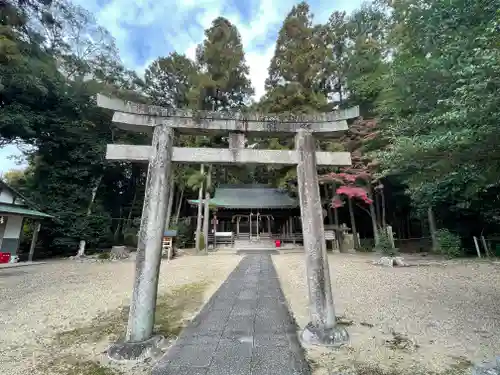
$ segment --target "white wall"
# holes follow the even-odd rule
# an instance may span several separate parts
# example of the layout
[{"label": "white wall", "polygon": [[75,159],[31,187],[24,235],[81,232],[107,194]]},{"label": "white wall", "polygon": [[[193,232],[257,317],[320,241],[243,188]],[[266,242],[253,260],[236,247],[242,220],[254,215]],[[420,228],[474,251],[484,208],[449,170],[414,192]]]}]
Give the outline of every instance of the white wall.
[{"label": "white wall", "polygon": [[12,204],[14,198],[12,193],[8,188],[2,187],[1,186],[0,199],[0,203],[7,203]]},{"label": "white wall", "polygon": [[3,235],[0,245],[0,252],[9,252],[14,256],[18,251],[20,240],[21,228],[22,230],[23,216],[8,216]]},{"label": "white wall", "polygon": [[13,239],[14,238],[19,238],[21,230],[23,220],[23,216],[8,216],[4,234],[3,238],[5,239],[9,238]]}]

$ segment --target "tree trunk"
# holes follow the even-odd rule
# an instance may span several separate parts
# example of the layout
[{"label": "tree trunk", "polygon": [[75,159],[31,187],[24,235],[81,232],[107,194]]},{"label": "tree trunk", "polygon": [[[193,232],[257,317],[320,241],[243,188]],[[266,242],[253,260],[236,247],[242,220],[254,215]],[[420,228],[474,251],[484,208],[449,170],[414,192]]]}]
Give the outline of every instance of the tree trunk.
[{"label": "tree trunk", "polygon": [[180,188],[180,190],[177,204],[176,213],[174,219],[174,224],[177,225],[179,221],[180,213],[182,207],[184,190],[184,186]]},{"label": "tree trunk", "polygon": [[[123,233],[127,231],[132,225],[132,216],[134,208],[136,204],[138,194],[137,192],[140,178],[141,174],[140,169],[134,168],[133,165],[131,172],[130,185],[128,189],[130,191],[127,195],[127,197],[132,196],[132,200],[127,213],[125,216],[125,220],[122,224],[122,229],[121,229]],[[129,193],[132,192],[132,195]]]},{"label": "tree trunk", "polygon": [[408,235],[408,239],[411,239],[412,238],[411,231],[411,218],[409,212],[406,217],[407,222],[406,220]]},{"label": "tree trunk", "polygon": [[352,233],[353,237],[353,242],[354,248],[355,250],[359,249],[360,246],[356,227],[354,213],[353,209],[352,200],[349,198],[347,199],[348,203],[348,207],[350,216]]},{"label": "tree trunk", "polygon": [[[93,203],[94,203],[98,189],[102,180],[104,174],[103,173],[95,180],[94,185],[92,188],[91,197],[87,210],[86,215],[87,218],[91,215]],[[79,247],[78,251],[77,256],[80,257],[85,255],[85,251],[86,241],[82,239],[79,243]]]},{"label": "tree trunk", "polygon": [[428,207],[428,212],[429,228],[432,241],[432,248],[433,252],[437,252],[438,248],[438,243],[436,233],[436,226],[434,214],[432,208],[433,207]]},{"label": "tree trunk", "polygon": [[80,240],[79,245],[77,256],[77,257],[81,257],[85,255],[85,251],[86,241],[84,240]]},{"label": "tree trunk", "polygon": [[380,192],[381,198],[382,209],[381,207],[382,215],[382,225],[384,229],[387,225],[386,220],[386,212],[385,201],[385,197],[384,188],[382,188]]},{"label": "tree trunk", "polygon": [[[195,243],[196,251],[200,251],[200,240],[201,236],[202,220],[202,213],[203,205],[202,207],[203,193],[203,183],[202,181],[199,188],[198,201],[197,223],[196,230],[196,237]],[[203,176],[204,172],[204,165],[202,164],[200,170],[200,172]]]},{"label": "tree trunk", "polygon": [[338,214],[338,208],[334,207],[333,209],[334,217],[334,223],[336,228],[335,232],[336,236],[336,239],[338,243],[339,248],[339,252],[345,252],[344,246],[344,242],[343,233],[341,229],[340,231],[340,226]]},{"label": "tree trunk", "polygon": [[93,204],[95,200],[97,192],[103,177],[103,174],[101,174],[96,180],[92,189],[91,198],[87,211],[87,216],[90,216],[92,209]]},{"label": "tree trunk", "polygon": [[333,220],[332,209],[332,200],[331,202],[328,186],[327,184],[324,184],[324,191],[325,197],[327,201],[327,207],[326,207],[328,218],[328,222],[330,225],[334,224]]},{"label": "tree trunk", "polygon": [[380,223],[377,222],[377,218],[376,211],[374,206],[376,203],[374,199],[375,198],[371,188],[371,186],[368,188],[370,189],[368,194],[370,199],[372,199],[372,204],[369,205],[369,211],[371,219],[373,232],[374,236],[375,245],[376,247],[379,243],[379,234],[378,230]]},{"label": "tree trunk", "polygon": [[115,244],[115,246],[120,239],[120,231],[122,227],[122,219],[120,218],[119,220],[113,236]]},{"label": "tree trunk", "polygon": [[211,181],[212,165],[209,165],[208,170],[206,182],[205,202],[204,209],[204,213],[203,230],[205,242],[205,252],[209,253],[208,252],[208,236],[209,232],[210,212],[210,194],[209,190],[211,187]]},{"label": "tree trunk", "polygon": [[34,224],[34,228],[30,247],[28,261],[31,262],[33,261],[34,253],[38,237],[39,231],[40,233],[41,223],[39,222],[35,222]]},{"label": "tree trunk", "polygon": [[136,185],[134,191],[133,199],[131,204],[127,218],[126,224],[124,229],[129,229],[131,226],[133,210],[137,199],[137,193],[138,185]]},{"label": "tree trunk", "polygon": [[175,188],[175,183],[172,177],[172,181],[169,181],[170,186],[169,193],[167,208],[166,218],[165,225],[165,231],[166,231],[170,228],[170,224],[174,198]]},{"label": "tree trunk", "polygon": [[375,191],[375,193],[373,197],[374,201],[375,208],[376,220],[377,226],[382,227],[383,225],[382,226],[381,202],[381,197],[378,191]]},{"label": "tree trunk", "polygon": [[378,227],[377,223],[375,210],[374,205],[375,202],[371,204],[370,203],[369,207],[372,224],[374,236],[375,245],[376,247],[379,243],[379,238]]},{"label": "tree trunk", "polygon": [[123,210],[123,209],[120,205],[120,212],[118,222],[114,232],[113,237],[114,245],[117,245],[117,243],[120,239],[120,235],[123,224],[122,218]]}]

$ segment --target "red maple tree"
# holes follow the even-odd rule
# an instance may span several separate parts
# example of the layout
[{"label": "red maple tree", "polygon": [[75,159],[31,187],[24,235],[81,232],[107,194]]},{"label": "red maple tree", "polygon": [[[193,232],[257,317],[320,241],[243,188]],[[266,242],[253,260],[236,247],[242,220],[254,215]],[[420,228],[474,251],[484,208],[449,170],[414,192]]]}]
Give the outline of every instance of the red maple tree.
[{"label": "red maple tree", "polygon": [[[350,126],[348,131],[341,141],[345,147],[351,154],[352,165],[349,167],[341,168],[339,172],[326,174],[319,177],[320,183],[334,183],[336,188],[335,193],[331,201],[331,207],[335,210],[336,224],[338,227],[338,222],[337,209],[345,205],[340,196],[344,196],[348,199],[351,224],[354,236],[355,246],[359,246],[356,230],[352,205],[353,199],[357,199],[370,206],[369,214],[374,217],[374,201],[371,197],[372,186],[373,182],[373,171],[376,166],[376,162],[362,153],[362,145],[368,140],[372,140],[377,136],[376,123],[374,120],[364,120],[360,117]],[[375,190],[380,191],[383,187],[379,182]],[[374,221],[374,232],[377,232],[375,216]]]}]

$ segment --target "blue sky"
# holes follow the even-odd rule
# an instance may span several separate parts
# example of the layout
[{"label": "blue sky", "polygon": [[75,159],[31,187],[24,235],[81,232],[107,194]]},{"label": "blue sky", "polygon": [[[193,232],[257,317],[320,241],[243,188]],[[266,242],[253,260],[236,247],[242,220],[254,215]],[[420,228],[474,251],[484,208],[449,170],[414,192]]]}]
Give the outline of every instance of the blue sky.
[{"label": "blue sky", "polygon": [[[297,1],[283,0],[133,0],[74,0],[96,15],[98,22],[109,30],[116,40],[122,59],[127,67],[134,69],[141,74],[148,65],[159,56],[164,56],[173,51],[184,53],[189,57],[194,58],[195,48],[204,38],[203,30],[210,26],[212,20],[219,16],[224,16],[237,26],[241,35],[246,54],[246,59],[250,69],[250,77],[255,90],[257,100],[264,92],[264,82],[267,76],[267,69],[274,50],[275,41],[280,27],[286,15]],[[334,1],[313,0],[309,1],[315,22],[325,22],[333,10],[343,10],[350,12],[361,5],[361,0],[338,0]],[[0,149],[0,173],[15,168],[21,168],[7,157],[21,153],[13,146]]]}]

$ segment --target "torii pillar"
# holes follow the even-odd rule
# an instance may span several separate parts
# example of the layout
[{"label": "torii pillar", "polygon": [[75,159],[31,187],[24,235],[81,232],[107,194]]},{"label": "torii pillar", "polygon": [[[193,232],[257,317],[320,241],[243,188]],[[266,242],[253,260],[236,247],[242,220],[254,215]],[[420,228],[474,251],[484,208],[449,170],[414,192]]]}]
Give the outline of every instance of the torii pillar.
[{"label": "torii pillar", "polygon": [[[349,152],[324,152],[315,150],[314,133],[326,137],[342,133],[348,129],[347,120],[359,116],[359,106],[326,114],[290,116],[284,119],[273,116],[230,114],[208,112],[196,114],[188,111],[179,111],[127,102],[98,95],[97,102],[99,107],[115,110],[112,121],[123,129],[153,134],[152,145],[108,145],[106,155],[107,160],[149,163],[145,197],[138,244],[134,287],[125,341],[112,345],[108,352],[109,357],[116,360],[139,359],[152,348],[158,345],[161,337],[153,336],[153,331],[161,253],[161,245],[167,210],[167,200],[171,192],[172,163],[240,165],[252,164],[295,165],[297,169],[309,293],[311,321],[304,329],[301,337],[306,341],[317,345],[336,346],[345,343],[348,338],[346,330],[336,326],[323,223],[323,219],[317,174],[317,165],[351,166],[351,157]],[[230,147],[226,149],[194,148],[173,147],[174,132],[189,134],[230,133]],[[246,134],[264,134],[296,135],[296,150],[263,150],[243,148]]]},{"label": "torii pillar", "polygon": [[152,152],[149,160],[144,201],[137,247],[134,286],[129,315],[125,341],[112,345],[108,350],[108,356],[112,359],[117,360],[138,359],[150,348],[156,347],[163,338],[159,336],[153,336],[154,320],[158,286],[159,270],[161,262],[162,242],[167,212],[167,203],[173,184],[169,183],[172,178],[172,158],[174,134],[174,129],[166,125],[156,125],[153,131]]},{"label": "torii pillar", "polygon": [[312,131],[302,129],[297,132],[295,139],[296,149],[298,153],[297,176],[298,189],[301,211],[303,237],[306,260],[306,269],[309,298],[309,311],[311,320],[304,329],[302,333],[302,339],[307,343],[326,346],[339,346],[345,344],[349,339],[347,331],[342,327],[336,326],[334,306],[324,229],[322,206],[317,173],[316,150],[316,144]]}]

